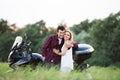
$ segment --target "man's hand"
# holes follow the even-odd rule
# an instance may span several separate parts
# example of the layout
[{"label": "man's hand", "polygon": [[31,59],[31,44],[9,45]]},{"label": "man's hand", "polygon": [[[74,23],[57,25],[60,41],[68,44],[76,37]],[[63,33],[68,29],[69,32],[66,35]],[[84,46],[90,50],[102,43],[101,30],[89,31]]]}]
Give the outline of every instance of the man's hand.
[{"label": "man's hand", "polygon": [[45,57],[43,57],[42,60],[43,62],[45,59]]}]

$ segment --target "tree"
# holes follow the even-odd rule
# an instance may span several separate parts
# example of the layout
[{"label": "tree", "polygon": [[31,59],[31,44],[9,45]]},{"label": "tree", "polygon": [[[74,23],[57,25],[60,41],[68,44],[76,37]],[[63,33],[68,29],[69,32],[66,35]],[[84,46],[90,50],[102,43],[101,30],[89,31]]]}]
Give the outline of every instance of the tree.
[{"label": "tree", "polygon": [[8,24],[8,22],[6,20],[0,19],[0,54],[1,58],[0,56],[0,61],[7,61],[7,58],[10,51],[10,49],[12,45],[11,43],[13,43],[13,39],[14,35],[13,32],[14,32],[10,27]]},{"label": "tree", "polygon": [[[119,45],[120,41],[120,27],[119,29],[120,23],[119,24],[120,20],[120,12],[118,12],[118,13],[114,15],[112,14],[111,14],[106,18],[102,20],[97,20],[93,21],[92,25],[92,29],[91,34],[92,35],[91,39],[92,39],[91,41],[96,50],[94,54],[94,58],[95,56],[94,61],[92,62],[94,62],[101,65],[106,66],[107,66],[116,62],[119,62],[120,60],[118,57],[120,57],[120,53],[119,55],[120,49]],[[95,57],[99,56],[98,58]]]},{"label": "tree", "polygon": [[88,32],[91,26],[88,19],[83,21],[79,24],[73,25],[73,27],[69,28],[76,34],[78,34],[84,30],[86,32]]},{"label": "tree", "polygon": [[47,34],[48,30],[45,25],[45,23],[43,20],[39,21],[33,24],[30,24],[26,25],[26,27],[20,30],[15,34],[20,35],[23,37],[24,37],[25,33],[27,34],[28,38],[32,43],[31,46],[33,50],[33,52],[35,52],[40,53],[41,51],[41,47],[43,43],[44,42],[42,42],[44,38]]},{"label": "tree", "polygon": [[79,24],[77,24],[70,28],[73,33],[75,37],[74,40],[80,43],[90,43],[90,37],[89,33],[91,26],[91,22],[90,24],[89,20],[85,20],[83,21]]}]

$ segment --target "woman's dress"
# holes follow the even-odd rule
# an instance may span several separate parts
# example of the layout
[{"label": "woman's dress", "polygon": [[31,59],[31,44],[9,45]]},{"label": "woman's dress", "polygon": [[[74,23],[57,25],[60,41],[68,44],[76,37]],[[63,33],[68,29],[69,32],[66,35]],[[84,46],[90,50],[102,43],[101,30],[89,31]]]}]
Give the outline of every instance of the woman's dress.
[{"label": "woman's dress", "polygon": [[[60,70],[61,72],[66,73],[66,72],[71,72],[73,70],[73,57],[72,57],[72,47],[68,49],[65,55],[61,56],[61,66],[60,66]],[[63,46],[61,50],[63,51]],[[64,45],[63,45],[64,46]]]}]

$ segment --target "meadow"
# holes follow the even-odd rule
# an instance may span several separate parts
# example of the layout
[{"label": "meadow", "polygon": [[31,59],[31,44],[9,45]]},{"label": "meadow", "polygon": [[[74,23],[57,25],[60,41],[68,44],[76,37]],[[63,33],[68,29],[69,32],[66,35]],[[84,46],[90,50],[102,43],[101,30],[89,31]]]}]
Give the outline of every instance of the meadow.
[{"label": "meadow", "polygon": [[12,70],[8,65],[7,63],[0,63],[0,80],[120,80],[120,68],[116,67],[117,66],[102,67],[96,66],[92,66],[89,68],[81,72],[82,71],[76,70],[75,70],[67,74],[64,74],[60,73],[59,68],[57,67],[52,67],[48,68],[39,66],[38,65],[36,69],[31,71],[31,68],[28,66],[24,68],[18,68],[18,70],[12,72],[8,72]]}]

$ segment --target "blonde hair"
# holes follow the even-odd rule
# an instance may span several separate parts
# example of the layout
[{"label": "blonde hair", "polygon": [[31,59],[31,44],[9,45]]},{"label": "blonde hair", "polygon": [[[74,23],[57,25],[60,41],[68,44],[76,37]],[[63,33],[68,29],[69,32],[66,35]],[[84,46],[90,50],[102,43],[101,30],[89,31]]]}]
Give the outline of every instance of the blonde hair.
[{"label": "blonde hair", "polygon": [[65,32],[69,32],[70,34],[70,40],[73,41],[73,35],[71,31],[70,30],[66,30]]}]

